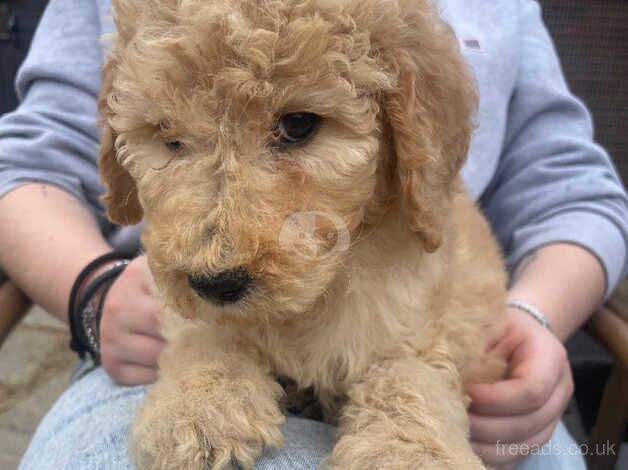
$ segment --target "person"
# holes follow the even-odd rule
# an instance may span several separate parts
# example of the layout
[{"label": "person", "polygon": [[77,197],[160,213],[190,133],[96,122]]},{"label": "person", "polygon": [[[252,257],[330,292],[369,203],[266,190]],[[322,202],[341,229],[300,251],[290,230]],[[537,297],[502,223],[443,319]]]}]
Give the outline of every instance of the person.
[{"label": "person", "polygon": [[[626,195],[605,151],[593,142],[591,118],[582,103],[570,94],[536,1],[441,0],[440,8],[459,39],[461,48],[477,79],[480,93],[478,125],[462,175],[468,189],[484,210],[502,247],[512,276],[508,296],[526,304],[507,306],[507,334],[492,345],[508,357],[508,377],[496,384],[469,384],[471,438],[475,450],[488,464],[516,469],[585,469],[584,460],[559,419],[574,389],[563,341],[576,330],[626,273],[626,248],[628,240],[628,207]],[[21,106],[0,121],[0,264],[25,293],[55,316],[67,322],[67,300],[78,273],[93,259],[123,245],[136,247],[140,226],[120,229],[107,222],[99,197],[102,192],[96,168],[99,136],[96,107],[104,51],[100,35],[113,30],[109,0],[50,0],[16,84]],[[20,469],[53,469],[132,468],[125,441],[134,411],[150,383],[157,378],[157,358],[165,344],[155,317],[160,305],[151,295],[152,279],[143,255],[134,258],[111,286],[104,303],[100,331],[101,367],[86,366],[40,424],[22,461]],[[263,455],[256,469],[314,469],[334,444],[334,429],[320,422],[289,416],[284,427],[285,448]],[[551,331],[530,315],[530,309],[543,313],[551,326]]]}]

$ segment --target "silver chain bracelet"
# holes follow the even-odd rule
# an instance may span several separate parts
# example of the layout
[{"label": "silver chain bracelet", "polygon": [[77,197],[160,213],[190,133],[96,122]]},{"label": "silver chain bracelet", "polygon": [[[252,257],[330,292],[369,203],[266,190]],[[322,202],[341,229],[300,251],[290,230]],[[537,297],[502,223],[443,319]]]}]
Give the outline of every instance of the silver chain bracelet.
[{"label": "silver chain bracelet", "polygon": [[514,299],[509,299],[511,300],[507,300],[506,305],[510,307],[515,308],[524,312],[525,312],[531,316],[536,320],[543,326],[550,331],[552,331],[551,325],[543,313],[539,309],[532,305],[528,303]]}]

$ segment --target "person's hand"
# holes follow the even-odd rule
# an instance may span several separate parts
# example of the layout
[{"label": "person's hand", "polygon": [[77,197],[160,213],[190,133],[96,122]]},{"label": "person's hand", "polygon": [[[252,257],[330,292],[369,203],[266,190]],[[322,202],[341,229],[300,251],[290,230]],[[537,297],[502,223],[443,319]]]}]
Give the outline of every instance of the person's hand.
[{"label": "person's hand", "polygon": [[507,358],[508,364],[507,376],[502,381],[492,384],[469,384],[466,390],[472,401],[470,407],[470,432],[473,449],[487,464],[503,469],[509,469],[535,449],[539,450],[551,437],[573,392],[573,382],[565,348],[559,340],[527,313],[512,308],[507,311],[505,336],[493,347]]},{"label": "person's hand", "polygon": [[165,341],[159,333],[158,311],[160,307],[156,299],[151,295],[153,280],[144,255],[132,261],[112,285],[105,299],[100,326],[100,348],[102,365],[111,377],[119,383],[130,385],[151,383],[157,379],[157,362],[160,354],[165,345]]}]

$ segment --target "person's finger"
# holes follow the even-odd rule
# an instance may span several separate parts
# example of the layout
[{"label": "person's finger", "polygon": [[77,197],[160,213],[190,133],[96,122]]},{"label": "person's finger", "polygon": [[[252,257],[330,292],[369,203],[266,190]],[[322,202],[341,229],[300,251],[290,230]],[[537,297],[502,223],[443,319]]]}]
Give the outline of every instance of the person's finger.
[{"label": "person's finger", "polygon": [[490,352],[488,351],[494,352],[506,358],[509,356],[516,346],[515,342],[521,342],[521,336],[512,327],[508,322],[503,325],[499,325],[491,329],[487,333],[485,347],[485,351]]},{"label": "person's finger", "polygon": [[160,325],[157,314],[159,310],[158,304],[152,301],[152,299],[148,299],[143,303],[141,307],[136,310],[127,310],[119,313],[120,319],[120,326],[129,332],[139,334],[148,335],[163,340],[160,330]]},{"label": "person's finger", "polygon": [[101,320],[101,331],[106,335],[118,335],[122,332],[130,332],[149,335],[161,338],[158,314],[160,306],[155,299],[147,295],[136,295],[129,298],[121,292],[114,292],[112,286],[112,292],[106,297]]},{"label": "person's finger", "polygon": [[122,384],[131,385],[149,383],[155,380],[157,373],[157,367],[151,367],[131,362],[122,361],[118,351],[109,344],[103,344],[101,350],[101,362],[102,366],[113,379]]},{"label": "person's finger", "polygon": [[564,368],[561,379],[550,398],[541,408],[527,415],[521,416],[487,416],[470,413],[470,433],[472,440],[481,443],[494,443],[500,440],[504,442],[521,442],[545,428],[561,416],[572,394],[572,391],[569,368]]},{"label": "person's finger", "polygon": [[166,344],[164,340],[157,339],[151,336],[135,334],[129,336],[127,340],[117,346],[117,359],[121,362],[128,362],[135,363],[149,367],[157,367],[157,363],[160,355]]},{"label": "person's finger", "polygon": [[133,334],[127,334],[118,338],[102,341],[100,345],[100,351],[103,364],[107,363],[111,368],[116,364],[128,362],[153,367],[157,366],[158,359],[167,342],[150,336]]},{"label": "person's finger", "polygon": [[489,341],[487,350],[498,354],[508,360],[510,360],[512,355],[523,342],[524,338],[523,339],[518,331],[511,331],[513,327],[509,326],[508,327],[505,334],[500,337],[492,337]]},{"label": "person's finger", "polygon": [[555,421],[525,441],[516,443],[507,443],[500,441],[489,444],[472,441],[471,444],[474,451],[485,463],[491,466],[507,466],[516,462],[526,457],[534,452],[539,452],[543,446],[549,441],[554,432],[559,420]]},{"label": "person's finger", "polygon": [[125,385],[140,385],[152,383],[156,381],[158,377],[158,369],[135,364],[120,364],[112,377],[119,383]]},{"label": "person's finger", "polygon": [[561,377],[562,369],[566,360],[560,350],[548,351],[547,347],[540,348],[531,341],[522,344],[514,351],[510,362],[511,366],[509,373],[511,378],[491,384],[471,384],[466,387],[466,391],[471,399],[470,411],[478,415],[499,416],[508,416],[526,414],[538,409],[545,404]]}]

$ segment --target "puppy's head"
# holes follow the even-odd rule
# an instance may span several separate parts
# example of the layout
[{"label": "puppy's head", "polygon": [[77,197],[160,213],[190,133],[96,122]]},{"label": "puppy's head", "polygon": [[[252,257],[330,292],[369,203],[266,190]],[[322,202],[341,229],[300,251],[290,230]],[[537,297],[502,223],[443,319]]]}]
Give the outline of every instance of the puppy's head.
[{"label": "puppy's head", "polygon": [[408,229],[415,233],[428,253],[439,247],[457,173],[467,152],[475,106],[474,86],[448,28],[439,20],[431,2],[413,0],[271,1],[249,0],[115,0],[117,35],[105,69],[100,108],[105,121],[100,160],[109,217],[123,225],[147,219],[143,240],[155,279],[172,305],[185,315],[227,314],[248,317],[284,318],[310,309],[327,288],[362,227],[373,224],[388,210],[399,210]]}]

